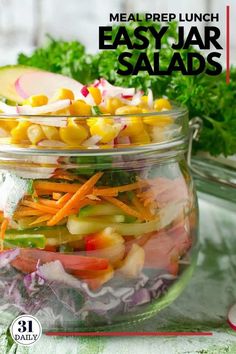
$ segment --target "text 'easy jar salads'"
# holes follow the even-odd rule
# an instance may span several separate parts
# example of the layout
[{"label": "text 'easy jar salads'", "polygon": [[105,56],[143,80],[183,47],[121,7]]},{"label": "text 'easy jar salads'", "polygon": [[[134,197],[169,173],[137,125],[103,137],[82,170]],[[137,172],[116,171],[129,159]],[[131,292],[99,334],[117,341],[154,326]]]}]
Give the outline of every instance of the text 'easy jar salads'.
[{"label": "text 'easy jar salads'", "polygon": [[135,322],[148,317],[173,301],[182,290],[192,272],[196,257],[197,213],[196,197],[185,158],[188,134],[187,111],[176,107],[166,98],[153,98],[151,90],[146,94],[131,88],[114,87],[102,78],[87,88],[68,78],[39,71],[29,71],[15,80],[15,105],[11,102],[0,102],[1,115],[0,120],[0,199],[1,221],[0,240],[1,244],[0,263],[0,310],[13,316],[23,312],[35,315],[46,329],[95,329]]}]

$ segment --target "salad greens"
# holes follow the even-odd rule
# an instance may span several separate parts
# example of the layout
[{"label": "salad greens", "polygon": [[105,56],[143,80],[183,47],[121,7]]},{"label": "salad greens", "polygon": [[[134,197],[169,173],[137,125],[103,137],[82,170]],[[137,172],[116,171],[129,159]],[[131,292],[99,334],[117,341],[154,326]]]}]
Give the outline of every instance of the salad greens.
[{"label": "salad greens", "polygon": [[[196,143],[195,148],[206,151],[215,156],[222,154],[226,156],[231,155],[236,153],[236,121],[234,115],[236,108],[236,67],[231,67],[231,81],[229,85],[226,85],[225,72],[215,78],[204,74],[196,76],[184,76],[180,73],[176,72],[169,76],[149,76],[148,73],[142,72],[137,76],[121,76],[116,73],[119,64],[117,58],[124,48],[121,46],[115,50],[111,51],[101,51],[94,55],[86,53],[84,46],[80,43],[75,41],[69,42],[54,39],[49,36],[48,41],[44,47],[35,50],[33,54],[29,56],[20,53],[17,63],[41,68],[46,70],[71,76],[84,84],[87,84],[102,76],[113,84],[118,86],[133,87],[147,91],[148,87],[152,89],[155,96],[167,95],[171,99],[188,107],[191,118],[197,116],[203,117],[204,123],[203,129],[198,143]],[[168,36],[167,33],[163,39],[163,46],[160,52],[160,67],[166,67],[166,63],[170,61],[173,51],[171,47],[171,42],[177,39],[177,23],[173,22],[169,24]],[[146,22],[134,22],[127,25],[131,40],[133,35],[133,29],[138,25],[147,25]],[[151,64],[153,60],[154,43],[153,39],[150,35],[150,45],[147,52]],[[161,23],[148,23],[155,27],[157,30],[161,27]],[[133,59],[135,62],[137,55],[141,52],[133,50]],[[181,55],[184,60],[186,59],[186,50],[180,50]],[[119,26],[113,26],[114,36]],[[189,51],[195,52],[195,48],[190,48]]]}]

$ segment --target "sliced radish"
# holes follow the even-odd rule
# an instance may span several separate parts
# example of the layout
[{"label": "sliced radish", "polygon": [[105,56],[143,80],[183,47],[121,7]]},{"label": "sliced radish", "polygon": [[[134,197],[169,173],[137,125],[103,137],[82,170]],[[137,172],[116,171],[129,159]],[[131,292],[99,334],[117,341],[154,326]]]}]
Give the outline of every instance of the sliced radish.
[{"label": "sliced radish", "polygon": [[98,135],[94,135],[83,142],[82,146],[86,147],[90,147],[96,145],[102,138],[102,137]]},{"label": "sliced radish", "polygon": [[111,85],[108,81],[102,78],[100,81],[99,85],[96,86],[101,90],[102,96],[112,97],[120,95],[124,95],[133,96],[135,93],[135,89],[133,88],[127,88],[116,86]]},{"label": "sliced radish", "polygon": [[227,320],[230,326],[233,330],[236,330],[236,302],[230,309],[228,313],[228,320]]},{"label": "sliced radish", "polygon": [[15,83],[15,88],[17,92],[21,97],[25,99],[32,95],[44,94],[50,98],[52,98],[56,91],[61,88],[66,88],[72,90],[76,99],[81,98],[81,90],[83,85],[75,80],[65,76],[58,74],[40,71],[39,72],[35,71],[36,72],[29,72],[24,74],[17,79]]},{"label": "sliced radish", "polygon": [[124,96],[123,94],[120,99],[120,100],[127,105],[134,106],[136,106],[140,104],[142,95],[143,95],[141,91],[138,91],[137,93],[133,95],[131,100],[123,98],[122,97],[123,96],[124,98]]},{"label": "sliced radish", "polygon": [[66,100],[61,100],[41,106],[37,107],[32,107],[28,105],[20,106],[17,107],[18,114],[33,115],[38,115],[48,113],[53,113],[66,108],[70,106],[71,102],[69,99],[64,99]]},{"label": "sliced radish", "polygon": [[43,140],[39,142],[38,145],[44,147],[65,147],[66,145],[66,144],[58,140]]},{"label": "sliced radish", "polygon": [[130,145],[131,142],[129,136],[126,136],[122,137],[118,137],[117,140],[117,144],[126,145]]},{"label": "sliced radish", "polygon": [[149,108],[153,108],[153,93],[151,89],[148,89],[148,96],[147,100],[148,106]]},{"label": "sliced radish", "polygon": [[83,86],[81,90],[81,94],[85,97],[87,97],[89,95],[89,91],[87,87],[88,86]]},{"label": "sliced radish", "polygon": [[46,117],[42,117],[28,118],[28,117],[24,119],[33,123],[33,124],[37,124],[46,126],[61,127],[66,127],[68,122],[66,117],[49,117],[51,118]]}]

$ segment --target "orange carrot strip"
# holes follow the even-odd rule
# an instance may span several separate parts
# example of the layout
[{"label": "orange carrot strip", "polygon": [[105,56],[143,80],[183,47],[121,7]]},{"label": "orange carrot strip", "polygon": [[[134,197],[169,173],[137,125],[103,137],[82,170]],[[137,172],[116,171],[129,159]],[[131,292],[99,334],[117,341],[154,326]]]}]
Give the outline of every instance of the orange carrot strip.
[{"label": "orange carrot strip", "polygon": [[38,190],[43,190],[55,192],[61,192],[68,193],[66,192],[72,193],[76,193],[81,186],[81,184],[74,184],[60,183],[52,182],[40,181],[36,181],[34,184],[35,189]]},{"label": "orange carrot strip", "polygon": [[135,194],[132,199],[132,202],[134,206],[135,206],[139,213],[143,215],[146,221],[147,220],[152,220],[153,218],[153,216],[148,209],[149,208],[145,208],[144,206],[137,197]]},{"label": "orange carrot strip", "polygon": [[58,208],[58,203],[57,205],[56,201],[46,199],[40,198],[39,197],[38,201],[40,204],[51,207],[56,208]]},{"label": "orange carrot strip", "polygon": [[52,226],[58,223],[64,216],[69,210],[76,207],[77,208],[81,202],[81,201],[86,195],[90,193],[94,186],[104,173],[100,172],[99,172],[94,175],[82,185],[67,203],[58,211],[56,215],[53,216],[51,220],[47,223],[48,226]]},{"label": "orange carrot strip", "polygon": [[0,234],[0,239],[3,240],[4,240],[5,234],[6,231],[9,223],[9,220],[6,218],[5,217],[1,225]]},{"label": "orange carrot strip", "polygon": [[63,170],[59,169],[54,173],[53,178],[59,179],[63,179],[71,181],[78,180],[82,182],[83,184],[85,181],[87,181],[82,178],[80,178],[80,177],[68,172],[68,171]]},{"label": "orange carrot strip", "polygon": [[62,196],[62,194],[61,193],[53,192],[52,196],[53,200],[57,200],[56,201],[60,199]]},{"label": "orange carrot strip", "polygon": [[41,223],[45,221],[47,221],[51,218],[51,214],[45,214],[47,215],[43,215],[37,218],[36,220],[29,224],[32,225],[30,226],[35,225]]},{"label": "orange carrot strip", "polygon": [[37,192],[36,192],[38,197],[41,196],[52,195],[53,192],[52,191],[44,190],[37,190]]},{"label": "orange carrot strip", "polygon": [[93,193],[94,196],[107,196],[114,197],[118,196],[119,191],[114,189],[106,188],[108,189],[103,188],[105,189],[96,189],[98,188],[94,189],[92,193]]},{"label": "orange carrot strip", "polygon": [[72,195],[71,193],[67,193],[65,194],[56,202],[57,206],[61,206],[60,207],[64,205],[65,203],[71,199]]},{"label": "orange carrot strip", "polygon": [[117,199],[112,197],[103,197],[103,199],[107,200],[107,201],[123,210],[125,213],[138,218],[139,219],[144,219],[143,215],[139,213],[139,212],[128,206],[128,205]]},{"label": "orange carrot strip", "polygon": [[143,185],[142,184],[141,182],[136,182],[134,183],[121,186],[114,187],[108,188],[94,188],[93,190],[93,194],[97,195],[101,195],[109,196],[113,194],[116,195],[120,192],[125,192],[134,190],[139,188]]},{"label": "orange carrot strip", "polygon": [[51,214],[56,214],[58,211],[58,209],[47,206],[41,204],[36,202],[33,202],[25,200],[21,202],[21,205],[28,206],[34,209],[43,211],[48,214],[50,213]]},{"label": "orange carrot strip", "polygon": [[34,209],[30,208],[21,208],[17,210],[14,214],[14,218],[18,218],[28,216],[36,216],[45,214],[44,211]]}]

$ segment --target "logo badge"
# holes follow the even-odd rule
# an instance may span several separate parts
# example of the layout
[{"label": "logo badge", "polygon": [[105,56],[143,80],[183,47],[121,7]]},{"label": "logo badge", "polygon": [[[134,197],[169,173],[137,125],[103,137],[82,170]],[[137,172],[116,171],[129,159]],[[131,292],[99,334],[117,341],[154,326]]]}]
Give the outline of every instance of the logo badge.
[{"label": "logo badge", "polygon": [[29,315],[21,315],[16,318],[12,323],[10,327],[10,332],[13,339],[16,343],[25,346],[30,346],[37,342],[40,338],[42,333],[42,327],[38,319],[33,316]]}]

